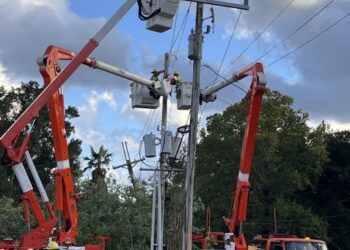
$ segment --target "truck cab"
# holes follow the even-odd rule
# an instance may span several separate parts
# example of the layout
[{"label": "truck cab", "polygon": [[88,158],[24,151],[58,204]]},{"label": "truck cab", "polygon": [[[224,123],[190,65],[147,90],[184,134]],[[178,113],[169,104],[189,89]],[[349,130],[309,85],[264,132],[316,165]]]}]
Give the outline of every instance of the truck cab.
[{"label": "truck cab", "polygon": [[267,237],[259,236],[255,238],[255,242],[257,246],[256,249],[259,250],[328,250],[325,242],[321,240],[310,239],[309,237],[301,238],[296,237],[298,236],[292,235],[277,234],[273,234]]}]

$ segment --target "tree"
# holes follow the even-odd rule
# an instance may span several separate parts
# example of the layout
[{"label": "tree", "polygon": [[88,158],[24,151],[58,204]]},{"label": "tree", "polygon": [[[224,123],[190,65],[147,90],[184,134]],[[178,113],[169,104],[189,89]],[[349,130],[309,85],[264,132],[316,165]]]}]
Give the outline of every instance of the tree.
[{"label": "tree", "polygon": [[[0,218],[0,236],[9,237],[18,237],[26,231],[25,222],[23,216],[23,209],[21,203],[21,197],[22,193],[18,185],[13,172],[10,166],[4,164],[0,161]],[[52,193],[48,192],[49,196],[53,194],[52,181],[52,169],[56,168],[50,122],[47,107],[44,107],[39,113],[38,119],[37,117],[32,132],[28,149],[31,154],[42,182],[46,188],[52,189]],[[36,81],[31,81],[27,83],[22,83],[21,86],[7,90],[2,86],[0,86],[0,135],[2,135],[20,115],[35,99],[40,94],[42,89]],[[76,139],[72,139],[71,136],[74,132],[74,127],[69,121],[79,116],[78,111],[75,107],[68,106],[65,111],[66,119],[66,131],[69,144],[70,165],[76,178],[78,176],[80,167],[79,156],[81,152],[81,141]],[[0,147],[0,159],[4,151]]]},{"label": "tree", "polygon": [[24,218],[22,216],[22,207],[21,207],[16,204],[14,204],[14,200],[11,198],[1,197],[0,200],[0,226],[1,224],[0,231],[0,236],[1,238],[6,237],[12,237],[17,238],[26,231],[24,226],[25,224]]},{"label": "tree", "polygon": [[[258,133],[250,179],[251,183],[251,188],[248,207],[248,219],[245,230],[248,239],[254,235],[273,232],[273,212],[274,206],[281,215],[286,216],[293,210],[287,207],[293,207],[301,213],[308,214],[315,221],[322,221],[311,209],[311,204],[300,198],[300,193],[307,189],[315,190],[327,158],[327,154],[324,142],[325,128],[322,123],[317,129],[312,129],[307,125],[308,113],[292,109],[293,99],[278,92],[268,90],[265,94]],[[230,106],[221,114],[215,114],[207,118],[207,127],[201,131],[201,136],[197,151],[197,163],[195,185],[195,195],[199,196],[205,205],[210,207],[212,212],[212,230],[227,230],[223,223],[222,216],[227,216],[231,201],[232,192],[235,186],[238,173],[240,154],[246,121],[247,97],[239,103]],[[310,218],[302,220],[298,218],[298,224],[288,232],[293,233],[308,234],[309,236],[326,237],[326,224],[322,223],[314,230],[308,230]],[[198,218],[197,224],[204,226],[204,210],[194,216]],[[280,222],[290,219],[280,217]]]},{"label": "tree", "polygon": [[348,249],[350,245],[350,230],[349,226],[350,222],[350,154],[350,131],[346,131],[334,132],[330,131],[327,135],[326,140],[327,150],[329,153],[329,160],[326,164],[318,185],[315,191],[309,195],[315,200],[315,208],[322,217],[326,219],[329,225],[328,229],[328,233],[331,249]]},{"label": "tree", "polygon": [[83,173],[84,172],[88,170],[92,170],[92,182],[96,182],[100,179],[104,180],[105,176],[106,178],[107,171],[104,167],[109,164],[111,161],[112,154],[108,152],[109,151],[102,146],[101,145],[98,152],[95,151],[92,146],[90,146],[91,156],[92,157],[86,157],[82,158],[86,161],[88,161],[88,166],[83,169]]},{"label": "tree", "polygon": [[112,238],[107,244],[107,249],[116,250],[130,249],[137,250],[143,250],[149,248],[150,236],[151,208],[151,199],[149,193],[146,191],[147,187],[144,183],[139,183],[138,188],[125,187],[107,182],[108,189],[104,188],[106,184],[101,179],[93,186],[87,181],[82,182],[79,188],[84,194],[78,204],[79,212],[79,224],[78,228],[79,232],[78,237],[79,244],[90,244],[96,235],[105,236],[111,236]]},{"label": "tree", "polygon": [[[28,147],[38,171],[40,177],[44,185],[45,186],[51,182],[52,178],[51,170],[55,168],[56,164],[54,158],[54,150],[47,106],[41,109],[41,110],[37,119],[36,119],[30,142]],[[30,81],[27,83],[22,83],[21,86],[7,90],[4,87],[0,86],[0,134],[2,135],[29,105],[32,104],[36,97],[41,93],[42,89],[36,81]],[[65,111],[66,122],[65,123],[67,136],[69,144],[69,150],[71,167],[74,174],[78,176],[80,167],[79,156],[81,152],[81,140],[70,138],[75,129],[69,120],[79,117],[78,110],[74,107],[68,106]],[[16,203],[20,198],[21,192],[18,185],[15,184],[14,180],[14,176],[10,167],[3,165],[0,161],[0,176],[2,184],[0,188],[0,194],[7,196],[13,196],[14,193]]]}]

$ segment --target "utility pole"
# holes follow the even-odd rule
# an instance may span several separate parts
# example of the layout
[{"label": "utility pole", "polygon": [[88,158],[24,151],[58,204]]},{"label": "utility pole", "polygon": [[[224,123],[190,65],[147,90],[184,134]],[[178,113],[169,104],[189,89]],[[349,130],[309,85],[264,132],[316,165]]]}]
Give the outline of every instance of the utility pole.
[{"label": "utility pole", "polygon": [[197,3],[196,10],[196,18],[193,51],[193,55],[189,58],[194,61],[193,66],[192,96],[190,127],[188,146],[188,157],[186,169],[185,196],[185,218],[183,234],[183,239],[182,250],[192,250],[192,227],[194,186],[195,164],[196,147],[198,126],[198,118],[200,99],[201,94],[200,91],[200,75],[202,54],[203,40],[202,25],[203,27],[203,12],[204,4],[210,4],[225,7],[235,8],[244,10],[248,10],[249,8],[248,4],[249,0],[243,0],[243,4],[237,4],[225,1],[209,0],[188,0],[188,1]]},{"label": "utility pole", "polygon": [[[164,201],[163,203],[164,197],[164,171],[161,171],[165,168],[167,159],[167,154],[162,153],[163,147],[161,144],[160,161],[160,170],[158,174],[159,178],[158,185],[158,200],[157,205],[158,203],[157,218],[157,250],[163,250],[163,236],[164,216]],[[167,118],[168,100],[168,96],[162,96],[162,113],[161,130],[161,134],[162,140],[164,143],[167,127]],[[169,59],[169,54],[166,52],[164,60],[164,78],[168,77]]]},{"label": "utility pole", "polygon": [[151,230],[151,235],[150,250],[154,250],[154,246],[155,230],[155,214],[156,202],[156,198],[157,190],[156,192],[157,184],[157,175],[155,172],[152,178],[153,178],[153,187],[152,204],[152,213]]},{"label": "utility pole", "polygon": [[185,189],[185,219],[183,237],[183,243],[182,250],[192,250],[192,227],[193,205],[193,190],[195,167],[195,160],[197,136],[198,124],[199,103],[200,93],[200,73],[202,53],[202,48],[203,36],[202,32],[203,16],[203,12],[204,4],[197,2],[196,19],[195,35],[194,46],[193,70],[192,93],[192,102],[190,124],[188,156]]},{"label": "utility pole", "polygon": [[137,188],[137,183],[134,176],[133,169],[133,165],[131,161],[129,152],[127,142],[125,141],[126,142],[122,142],[122,147],[124,155],[125,158],[128,171],[130,180],[133,186],[133,188]]}]

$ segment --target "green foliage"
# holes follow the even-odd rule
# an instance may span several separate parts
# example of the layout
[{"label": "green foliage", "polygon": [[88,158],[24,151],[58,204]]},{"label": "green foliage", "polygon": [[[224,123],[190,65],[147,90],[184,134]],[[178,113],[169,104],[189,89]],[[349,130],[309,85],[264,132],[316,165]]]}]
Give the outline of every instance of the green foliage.
[{"label": "green foliage", "polygon": [[326,219],[329,225],[328,229],[329,245],[335,249],[348,249],[350,245],[350,226],[350,171],[350,131],[342,131],[340,132],[332,132],[327,134],[326,143],[329,154],[329,160],[326,165],[318,186],[316,190],[311,196],[315,201],[315,208],[317,208],[319,214]]},{"label": "green foliage", "polygon": [[24,224],[25,226],[25,222],[22,215],[23,212],[22,207],[15,204],[13,199],[4,197],[1,197],[0,200],[0,234],[0,238],[4,237],[8,237],[17,238],[25,231]]},{"label": "green foliage", "polygon": [[149,243],[151,215],[151,200],[144,187],[136,189],[128,187],[123,187],[109,184],[109,190],[105,190],[105,184],[103,180],[98,180],[96,185],[92,185],[88,182],[83,182],[80,187],[85,196],[78,202],[79,212],[79,232],[78,241],[82,244],[91,243],[95,235],[106,236],[111,236],[112,240],[108,242],[107,249],[119,250],[126,249],[141,250],[149,248]]},{"label": "green foliage", "polygon": [[[273,208],[278,206],[282,216],[296,210],[303,211],[314,219],[322,222],[317,230],[311,231],[301,230],[309,225],[308,220],[300,221],[293,231],[300,233],[312,232],[314,236],[324,236],[326,231],[326,224],[319,218],[313,215],[310,203],[298,201],[298,194],[306,190],[315,190],[324,165],[327,159],[327,154],[324,142],[325,127],[322,123],[317,129],[311,129],[307,124],[308,114],[292,108],[293,101],[291,97],[285,96],[275,91],[267,91],[264,100],[253,160],[251,178],[251,188],[248,207],[248,222],[255,225],[245,229],[248,238],[261,233],[270,233],[272,228]],[[210,207],[212,211],[212,230],[226,230],[221,216],[227,216],[230,208],[232,192],[235,186],[239,164],[240,154],[246,122],[247,97],[240,102],[229,107],[222,113],[208,117],[206,130],[201,130],[201,139],[197,149],[198,156],[197,160],[195,194],[201,198],[205,205]],[[201,219],[197,224],[204,225],[204,210],[195,215]]]},{"label": "green foliage", "polygon": [[280,198],[273,204],[276,209],[277,213],[277,227],[280,231],[302,236],[312,236],[319,239],[327,240],[327,223],[310,208],[306,208],[304,204],[303,205],[299,204],[295,201],[288,200]]},{"label": "green foliage", "polygon": [[[9,236],[17,238],[26,231],[23,215],[23,209],[21,205],[21,197],[22,193],[10,166],[4,165],[0,161],[0,198],[0,226],[0,236]],[[44,185],[49,188],[49,196],[53,196],[52,176],[51,172],[56,166],[54,155],[53,143],[48,111],[46,106],[40,111],[32,133],[28,149],[33,159],[40,177]],[[35,99],[40,94],[42,89],[36,81],[29,81],[31,82],[21,84],[21,86],[7,90],[0,86],[0,134],[2,135],[20,115]],[[76,139],[69,139],[69,149],[71,166],[76,178],[79,174],[80,163],[79,156],[81,152],[81,141]],[[66,117],[65,125],[68,139],[74,132],[74,127],[70,122],[70,120],[79,116],[77,108],[69,106],[65,111]],[[4,153],[4,149],[0,149],[0,156]],[[34,220],[32,220],[33,226],[35,226]]]},{"label": "green foliage", "polygon": [[[33,158],[39,174],[45,187],[52,180],[51,170],[57,166],[56,165],[54,158],[53,142],[51,133],[51,129],[49,121],[48,109],[45,106],[39,113],[38,119],[36,119],[30,142],[28,148]],[[41,92],[42,89],[36,81],[30,81],[10,90],[5,90],[4,87],[0,87],[0,134],[2,135],[20,115],[35,99]],[[0,177],[2,184],[0,187],[0,194],[10,197],[10,196],[14,197],[16,201],[20,200],[21,192],[16,182],[13,174],[11,168],[1,165],[0,166]],[[69,139],[70,160],[72,169],[75,174],[79,173],[80,164],[78,159],[81,152],[81,141],[76,139]],[[79,116],[77,109],[74,107],[69,107],[65,110],[66,116],[66,131],[68,139],[74,132],[74,128],[69,120]]]}]

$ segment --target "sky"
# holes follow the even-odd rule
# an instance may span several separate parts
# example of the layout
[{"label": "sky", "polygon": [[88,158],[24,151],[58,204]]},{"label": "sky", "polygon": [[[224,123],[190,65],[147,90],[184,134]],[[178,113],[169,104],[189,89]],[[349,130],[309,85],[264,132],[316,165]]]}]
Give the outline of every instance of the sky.
[{"label": "sky", "polygon": [[[315,126],[324,120],[336,130],[343,129],[350,129],[350,99],[348,95],[350,88],[350,75],[348,67],[350,63],[350,17],[348,16],[333,26],[333,24],[350,12],[350,0],[250,0],[250,11],[242,11],[220,7],[214,7],[215,21],[212,31],[204,36],[202,64],[208,65],[218,72],[222,62],[220,73],[226,77],[249,64],[272,48],[271,52],[259,59],[265,66],[268,87],[294,97],[294,107],[310,114],[310,125]],[[34,80],[43,83],[35,60],[52,44],[78,52],[124,1],[98,0],[0,0],[0,84],[7,87]],[[75,137],[83,140],[83,156],[89,155],[89,146],[97,148],[103,144],[113,155],[112,165],[118,165],[124,162],[121,145],[121,141],[127,141],[132,159],[139,158],[140,141],[144,134],[152,132],[159,137],[158,127],[160,123],[161,112],[160,108],[153,110],[131,109],[129,81],[95,70],[82,66],[64,85],[65,104],[78,107],[81,116],[73,122],[76,128]],[[195,21],[195,4],[185,1],[181,1],[172,29],[163,33],[158,33],[147,30],[144,22],[138,19],[136,5],[129,11],[91,56],[149,79],[152,68],[162,68],[164,53],[171,52],[170,71],[179,70],[184,81],[190,82],[192,78],[192,62],[187,58],[188,38]],[[201,108],[201,127],[205,126],[205,117],[216,112],[222,112],[229,104],[238,102],[245,94],[237,88],[231,86],[220,92],[218,100]],[[188,112],[176,110],[176,100],[174,96],[169,101],[168,127],[173,131],[186,123]],[[202,67],[201,85],[203,88],[214,83],[217,77],[206,67]],[[122,183],[129,183],[126,169],[110,170],[111,175]],[[134,169],[138,178],[147,178],[150,174],[139,171],[141,164]],[[240,82],[242,89],[248,89],[249,81]],[[205,5],[205,18],[210,16],[209,5]],[[318,34],[332,25],[328,31],[318,36]],[[210,18],[204,24],[211,25]],[[155,164],[155,160],[147,160],[151,164]],[[223,59],[226,48],[228,52]],[[290,52],[294,52],[285,57]]]}]

